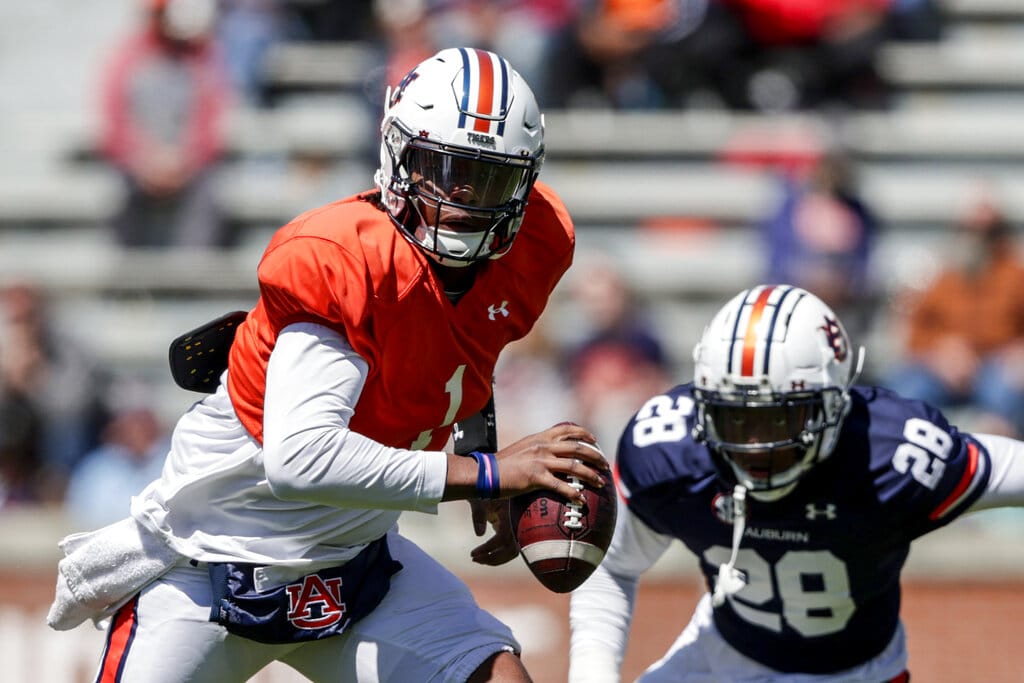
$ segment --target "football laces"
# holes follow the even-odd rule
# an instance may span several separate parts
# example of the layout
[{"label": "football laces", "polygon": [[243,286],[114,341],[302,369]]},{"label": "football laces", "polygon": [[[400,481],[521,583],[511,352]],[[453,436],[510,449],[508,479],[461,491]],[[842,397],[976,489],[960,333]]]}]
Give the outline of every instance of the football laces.
[{"label": "football laces", "polygon": [[[582,519],[583,514],[582,510],[583,504],[576,502],[569,502],[564,513],[565,520],[564,527],[575,530],[583,528]],[[576,476],[570,476],[568,484],[577,491],[582,491],[584,487],[583,483]]]}]

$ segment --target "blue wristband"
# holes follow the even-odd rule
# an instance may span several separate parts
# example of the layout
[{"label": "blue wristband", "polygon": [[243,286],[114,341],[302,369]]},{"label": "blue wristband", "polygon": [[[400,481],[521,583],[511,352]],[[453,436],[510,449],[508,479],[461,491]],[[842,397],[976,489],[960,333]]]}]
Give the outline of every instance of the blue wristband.
[{"label": "blue wristband", "polygon": [[500,491],[500,483],[496,457],[494,453],[474,451],[467,455],[476,459],[478,464],[478,471],[476,485],[476,490],[479,498],[492,499],[499,497]]}]

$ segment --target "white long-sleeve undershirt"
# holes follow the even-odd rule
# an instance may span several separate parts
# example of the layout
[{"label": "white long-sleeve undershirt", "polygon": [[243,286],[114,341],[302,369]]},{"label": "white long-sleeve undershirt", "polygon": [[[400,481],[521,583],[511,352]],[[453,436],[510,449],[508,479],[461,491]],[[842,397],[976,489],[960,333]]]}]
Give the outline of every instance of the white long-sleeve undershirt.
[{"label": "white long-sleeve undershirt", "polygon": [[264,413],[263,463],[272,493],[283,500],[311,502],[340,507],[363,507],[379,509],[432,510],[443,496],[447,471],[446,454],[388,447],[348,428],[366,378],[367,365],[342,336],[327,327],[311,323],[296,323],[282,329],[268,363]]},{"label": "white long-sleeve undershirt", "polygon": [[987,487],[980,497],[970,509],[972,511],[1001,507],[1024,506],[1024,442],[1007,437],[987,434],[971,434],[974,438],[982,444],[989,453],[992,468]]},{"label": "white long-sleeve undershirt", "polygon": [[621,664],[623,660],[634,610],[639,577],[651,567],[671,545],[672,538],[655,532],[640,520],[620,501],[613,539],[605,558],[588,580],[572,594],[570,604],[570,622],[571,630],[569,683],[618,683]]}]

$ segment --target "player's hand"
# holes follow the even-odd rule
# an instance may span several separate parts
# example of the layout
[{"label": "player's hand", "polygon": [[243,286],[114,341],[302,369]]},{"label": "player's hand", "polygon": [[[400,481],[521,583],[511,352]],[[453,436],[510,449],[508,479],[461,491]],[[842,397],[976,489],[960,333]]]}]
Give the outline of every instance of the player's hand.
[{"label": "player's hand", "polygon": [[555,474],[572,475],[595,488],[601,488],[605,483],[600,473],[609,470],[609,464],[597,446],[596,437],[583,427],[570,423],[561,423],[541,432],[528,436],[496,452],[500,481],[500,496],[505,497],[517,496],[540,488],[546,488],[569,500],[583,502],[582,493]]},{"label": "player's hand", "polygon": [[507,563],[516,557],[519,551],[512,531],[507,500],[470,500],[473,517],[474,531],[478,537],[485,534],[488,523],[493,527],[494,535],[484,543],[471,550],[471,561],[484,565],[495,566]]}]

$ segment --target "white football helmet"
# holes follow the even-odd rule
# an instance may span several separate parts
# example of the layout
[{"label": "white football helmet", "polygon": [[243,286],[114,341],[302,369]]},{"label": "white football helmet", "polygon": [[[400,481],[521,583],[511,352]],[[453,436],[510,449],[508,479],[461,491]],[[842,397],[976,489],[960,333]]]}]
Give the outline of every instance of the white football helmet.
[{"label": "white football helmet", "polygon": [[708,444],[727,480],[744,486],[757,498],[774,501],[790,492],[802,475],[832,452],[850,404],[848,389],[862,368],[863,349],[858,350],[855,364],[847,332],[833,311],[816,296],[802,289],[787,285],[761,285],[739,293],[716,314],[695,349],[694,391],[697,407],[696,438]]},{"label": "white football helmet", "polygon": [[488,258],[498,258],[508,251],[520,227],[527,199],[543,163],[543,119],[531,89],[507,60],[491,52],[470,48],[445,48],[410,71],[396,88],[388,88],[381,128],[380,167],[374,176],[386,210],[402,233],[442,265],[460,267]]}]

